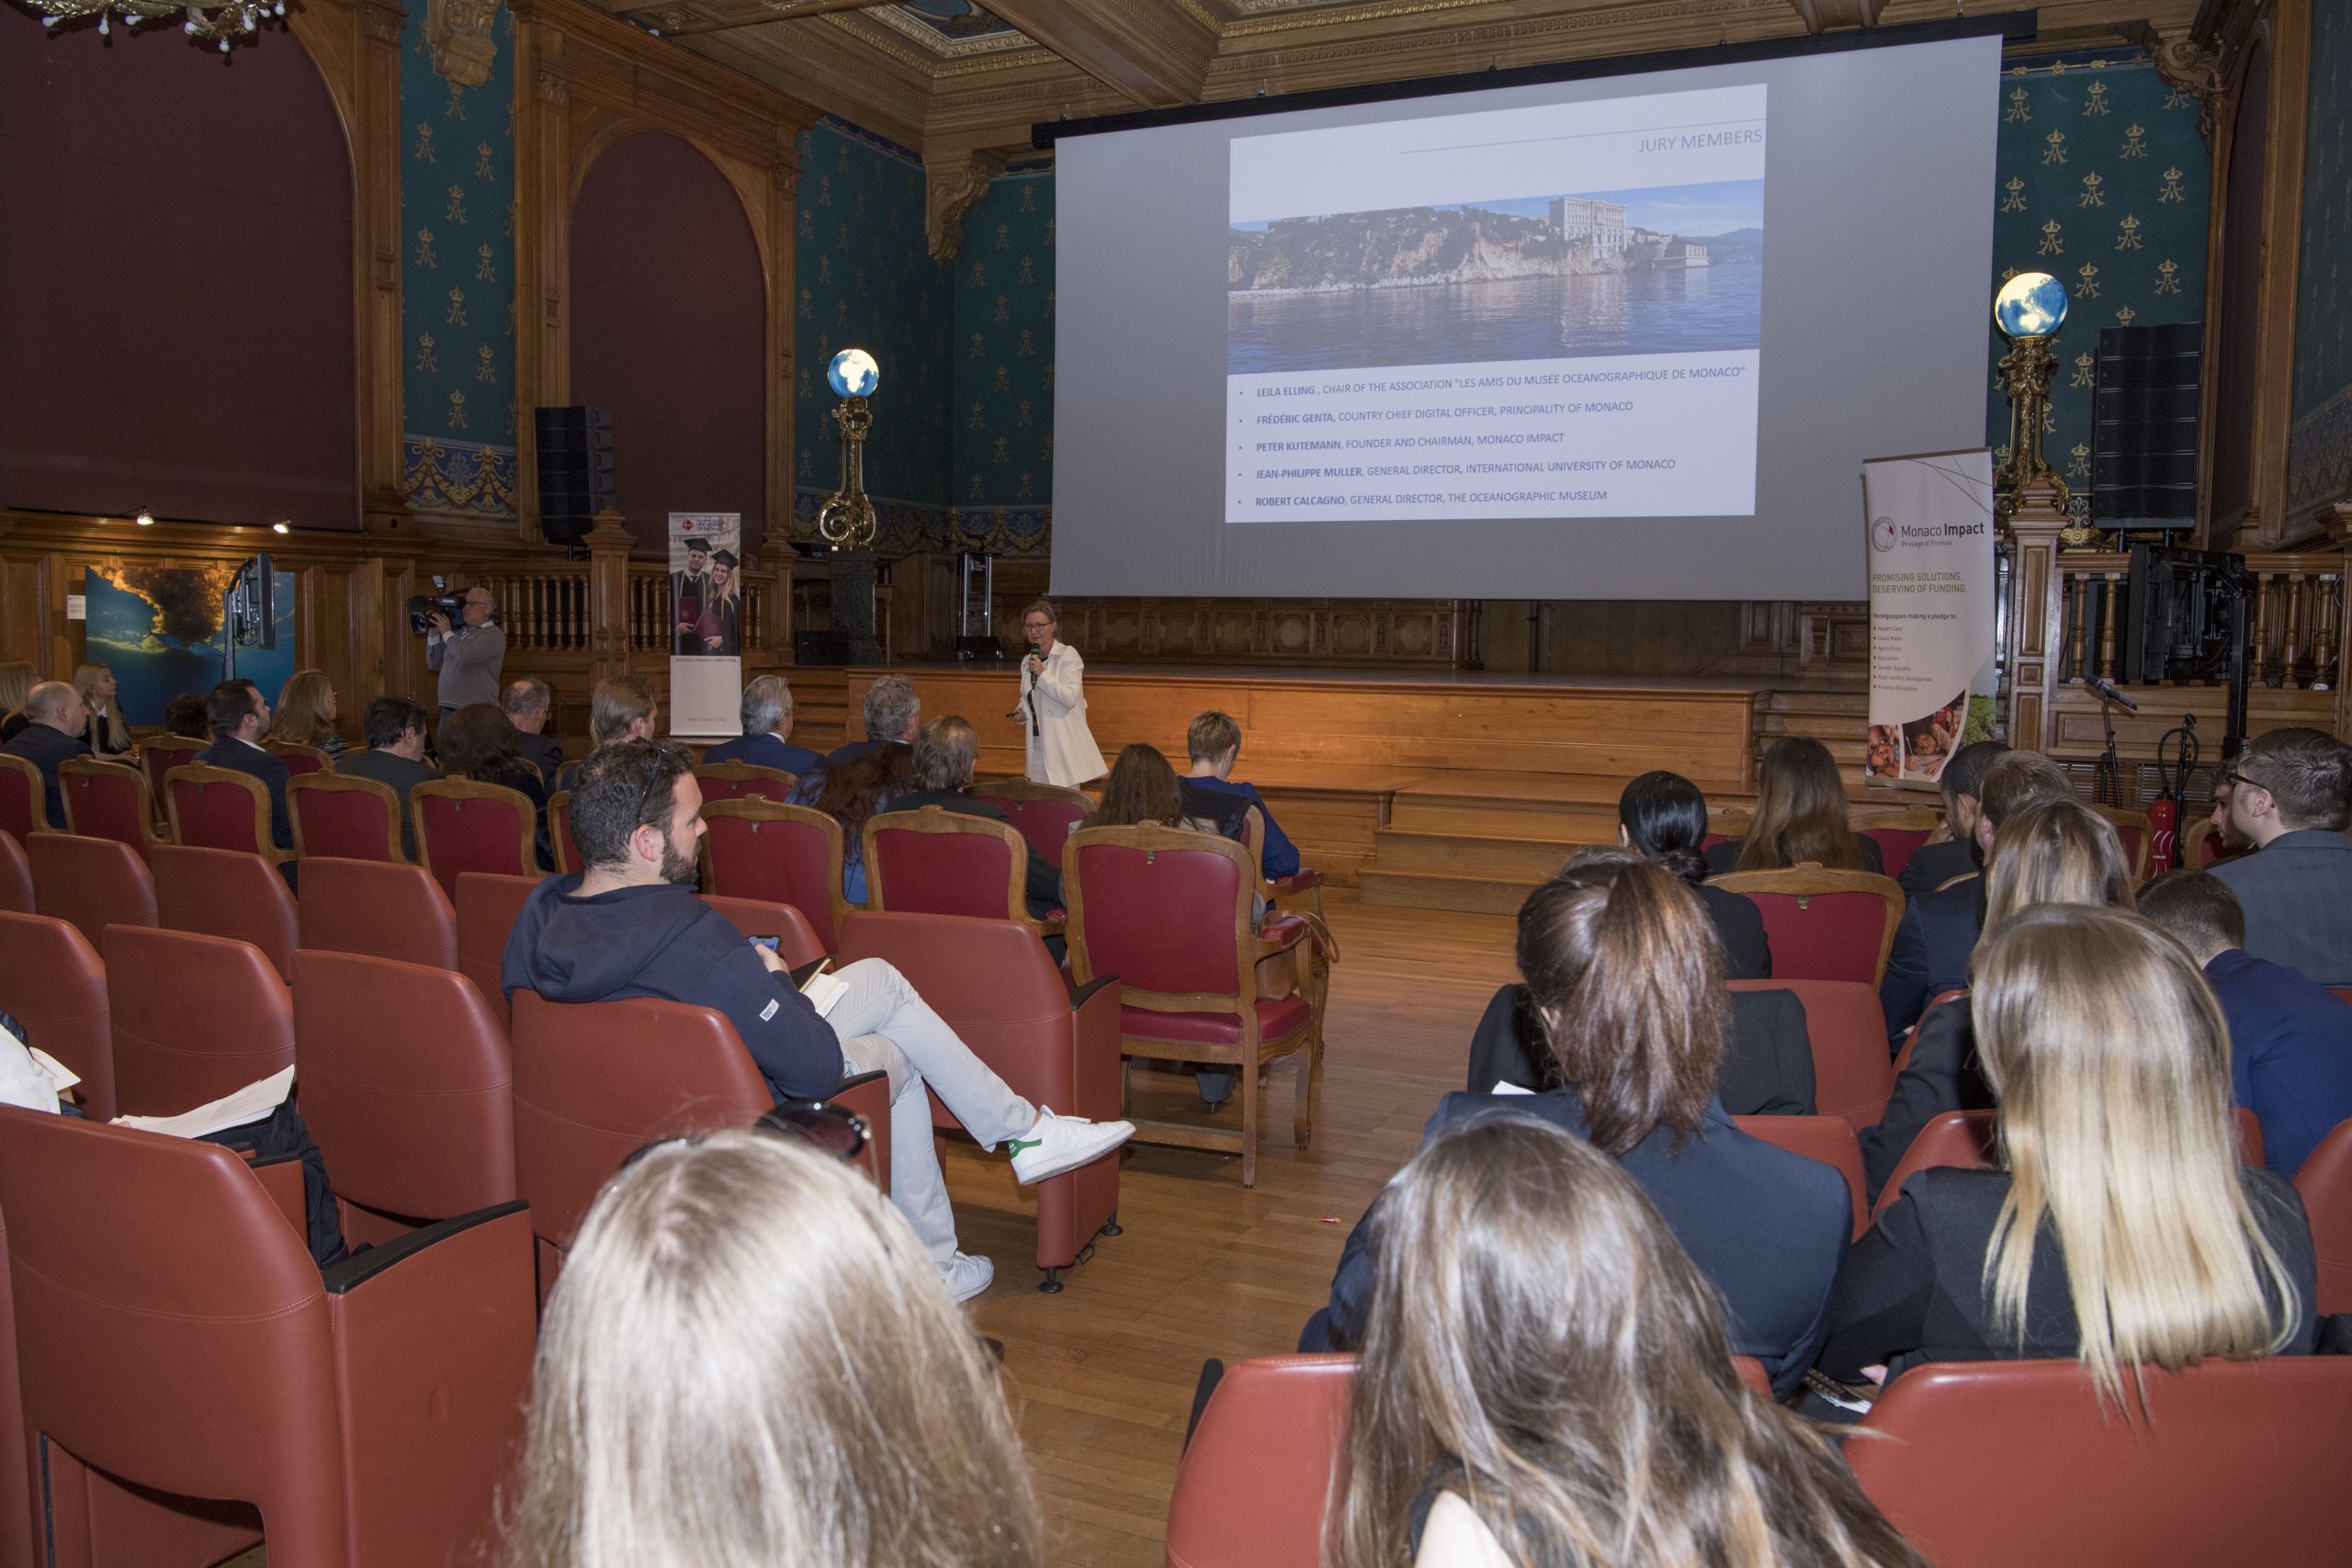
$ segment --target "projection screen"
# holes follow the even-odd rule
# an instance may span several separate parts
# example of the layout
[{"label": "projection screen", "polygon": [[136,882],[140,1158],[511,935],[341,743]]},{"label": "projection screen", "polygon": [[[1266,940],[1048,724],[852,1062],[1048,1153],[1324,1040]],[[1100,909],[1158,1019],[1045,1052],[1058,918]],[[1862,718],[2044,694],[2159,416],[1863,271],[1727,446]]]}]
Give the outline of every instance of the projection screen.
[{"label": "projection screen", "polygon": [[1864,459],[1981,444],[2001,38],[1988,34],[1057,136],[1053,591],[1074,594],[1850,599],[1864,594],[1859,476]]}]

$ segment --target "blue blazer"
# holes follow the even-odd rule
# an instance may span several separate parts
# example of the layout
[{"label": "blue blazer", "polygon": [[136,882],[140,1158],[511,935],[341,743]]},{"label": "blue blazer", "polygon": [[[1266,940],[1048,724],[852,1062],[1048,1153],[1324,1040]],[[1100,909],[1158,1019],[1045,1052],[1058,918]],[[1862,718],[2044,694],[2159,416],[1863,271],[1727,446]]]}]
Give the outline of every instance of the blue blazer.
[{"label": "blue blazer", "polygon": [[2352,1116],[2352,1010],[2297,971],[2232,948],[2216,955],[2203,969],[2227,1020],[2231,1042],[2233,1088],[2235,1103],[2253,1111],[2262,1127],[2267,1168],[2291,1179],[2312,1150],[2337,1123]]},{"label": "blue blazer", "polygon": [[705,754],[704,761],[710,763],[737,762],[782,770],[799,777],[824,767],[826,759],[810,750],[790,744],[772,733],[742,736],[710,748]]},{"label": "blue blazer", "polygon": [[290,771],[282,760],[259,747],[232,737],[218,739],[195,759],[201,763],[250,774],[262,780],[268,788],[271,805],[271,833],[275,846],[285,851],[294,848],[286,795]]},{"label": "blue blazer", "polygon": [[[1642,1187],[1675,1235],[1725,1301],[1733,1353],[1758,1357],[1784,1395],[1812,1365],[1826,1334],[1831,1291],[1852,1228],[1852,1203],[1843,1179],[1830,1167],[1770,1145],[1735,1128],[1717,1104],[1711,1104],[1698,1136],[1676,1147],[1673,1134],[1662,1128],[1621,1156],[1620,1164]],[[1377,1199],[1346,1242],[1328,1307],[1310,1323],[1299,1348],[1351,1348],[1361,1343],[1374,1285]],[[1424,1143],[1449,1123],[1489,1113],[1532,1114],[1583,1137],[1588,1130],[1577,1094],[1565,1088],[1529,1097],[1449,1093],[1425,1129]]]},{"label": "blue blazer", "polygon": [[1972,841],[1956,839],[1922,846],[1914,852],[1897,881],[1908,898],[1917,898],[1932,892],[1953,877],[1976,874],[1979,870]]},{"label": "blue blazer", "polygon": [[1265,829],[1265,841],[1261,848],[1262,873],[1269,879],[1295,874],[1302,866],[1297,849],[1278,825],[1272,811],[1255,787],[1240,781],[1219,781],[1212,776],[1184,777],[1184,786],[1227,795],[1240,796],[1260,811]]},{"label": "blue blazer", "polygon": [[1889,1037],[1897,1037],[1916,1022],[1933,996],[1968,985],[1968,964],[1980,934],[1984,881],[1979,877],[1941,891],[1926,893],[1910,900],[1898,925],[1880,991]]},{"label": "blue blazer", "polygon": [[2246,918],[2246,953],[2292,968],[2321,986],[2352,986],[2352,839],[2341,832],[2305,829],[2282,834],[2259,852],[2219,862],[2210,869],[2237,895]]},{"label": "blue blazer", "polygon": [[64,760],[90,755],[90,747],[77,736],[66,734],[44,723],[31,722],[23,727],[0,750],[34,762],[41,771],[45,788],[47,819],[51,829],[65,829],[67,821],[59,776],[59,764]]}]

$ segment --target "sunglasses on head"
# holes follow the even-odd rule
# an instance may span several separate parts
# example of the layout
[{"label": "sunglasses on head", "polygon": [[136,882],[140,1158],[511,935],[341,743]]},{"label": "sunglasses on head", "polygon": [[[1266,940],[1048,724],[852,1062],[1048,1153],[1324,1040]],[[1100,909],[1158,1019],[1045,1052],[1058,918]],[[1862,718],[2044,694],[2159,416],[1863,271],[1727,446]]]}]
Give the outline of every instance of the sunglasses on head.
[{"label": "sunglasses on head", "polygon": [[[827,1100],[797,1100],[782,1102],[752,1122],[751,1130],[775,1136],[802,1138],[838,1159],[848,1163],[862,1155],[869,1144],[870,1130],[865,1118]],[[704,1134],[690,1134],[657,1140],[633,1150],[621,1163],[623,1172],[656,1149],[675,1145],[690,1145],[699,1142]]]}]

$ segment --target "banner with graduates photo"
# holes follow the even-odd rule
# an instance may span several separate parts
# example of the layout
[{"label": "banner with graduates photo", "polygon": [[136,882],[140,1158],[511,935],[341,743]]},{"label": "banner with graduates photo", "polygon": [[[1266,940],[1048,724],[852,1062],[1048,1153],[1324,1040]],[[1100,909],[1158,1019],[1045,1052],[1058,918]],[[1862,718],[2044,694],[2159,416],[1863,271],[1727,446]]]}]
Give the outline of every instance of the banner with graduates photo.
[{"label": "banner with graduates photo", "polygon": [[1871,640],[1866,780],[1872,784],[1932,788],[1956,749],[1994,734],[1996,622],[1992,453],[1980,449],[1870,460],[1863,465]]},{"label": "banner with graduates photo", "polygon": [[740,735],[741,660],[741,513],[670,513],[671,629],[670,734],[675,737],[717,739]]}]

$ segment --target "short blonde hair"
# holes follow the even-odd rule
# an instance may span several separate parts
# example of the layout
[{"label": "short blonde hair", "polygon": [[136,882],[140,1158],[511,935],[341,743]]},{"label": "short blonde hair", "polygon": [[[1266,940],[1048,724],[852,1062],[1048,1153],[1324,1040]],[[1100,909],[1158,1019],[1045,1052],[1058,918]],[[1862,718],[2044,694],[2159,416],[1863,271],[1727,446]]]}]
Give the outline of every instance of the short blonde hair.
[{"label": "short blonde hair", "polygon": [[1238,749],[1242,739],[1238,722],[1222,711],[1211,710],[1194,716],[1187,729],[1187,750],[1193,761],[1213,761],[1228,750]]}]

